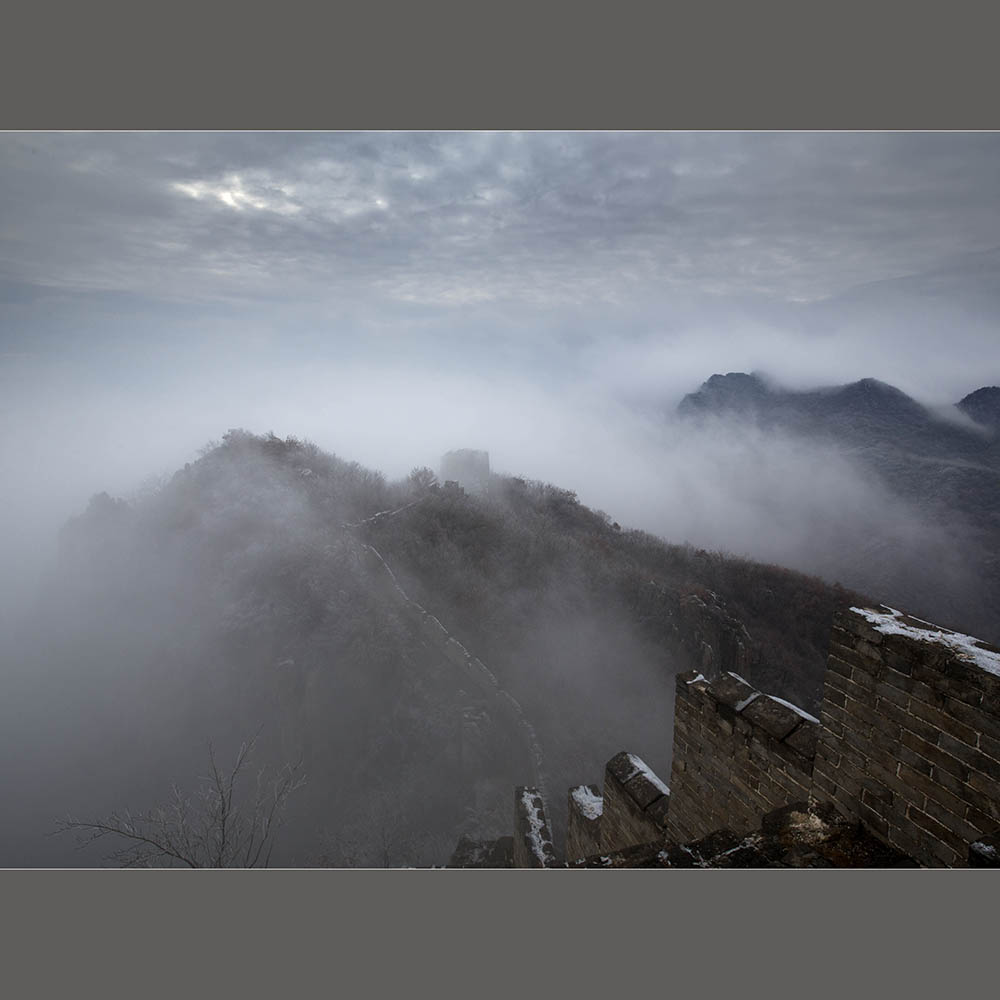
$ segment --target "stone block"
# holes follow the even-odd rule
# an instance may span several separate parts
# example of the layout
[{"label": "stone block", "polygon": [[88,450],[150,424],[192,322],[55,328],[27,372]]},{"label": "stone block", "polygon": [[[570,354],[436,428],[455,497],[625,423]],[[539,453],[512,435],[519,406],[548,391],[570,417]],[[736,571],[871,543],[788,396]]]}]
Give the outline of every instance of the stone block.
[{"label": "stone block", "polygon": [[646,809],[647,816],[661,829],[666,830],[668,823],[669,810],[671,795],[661,795],[658,799],[654,800]]},{"label": "stone block", "polygon": [[863,639],[876,646],[881,646],[886,637],[862,616],[849,610],[837,613],[834,622],[843,630],[849,632],[852,636]]},{"label": "stone block", "polygon": [[1000,868],[1000,831],[978,839],[969,845],[968,861],[969,867],[978,868]]},{"label": "stone block", "polygon": [[708,692],[716,701],[736,711],[738,706],[742,705],[750,697],[759,694],[751,685],[729,674],[725,674],[720,678],[712,682]]},{"label": "stone block", "polygon": [[781,740],[790,734],[792,730],[800,724],[802,717],[790,709],[767,696],[762,696],[750,703],[743,711],[743,717],[749,720],[777,740]]},{"label": "stone block", "polygon": [[603,802],[599,788],[595,785],[583,785],[570,788],[568,798],[568,818],[566,848],[566,857],[568,862],[600,853],[600,831]]},{"label": "stone block", "polygon": [[544,803],[538,790],[534,788],[520,786],[515,788],[514,799],[515,815],[513,852],[514,868],[548,868],[559,867],[552,841],[551,830],[546,817]]}]

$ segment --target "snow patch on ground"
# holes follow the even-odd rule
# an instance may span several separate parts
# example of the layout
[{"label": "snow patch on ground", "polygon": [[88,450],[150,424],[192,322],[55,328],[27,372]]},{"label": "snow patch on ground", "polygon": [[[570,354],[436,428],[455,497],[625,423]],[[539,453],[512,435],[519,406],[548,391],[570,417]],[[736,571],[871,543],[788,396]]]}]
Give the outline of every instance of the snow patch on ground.
[{"label": "snow patch on ground", "polygon": [[[878,631],[887,635],[902,635],[915,640],[935,642],[948,646],[962,659],[973,662],[982,669],[1000,677],[1000,654],[983,648],[975,637],[949,631],[931,623],[909,616],[882,604],[885,610],[880,612],[865,608],[851,607],[851,611],[861,615]],[[925,629],[907,624],[904,618],[929,626]]]}]

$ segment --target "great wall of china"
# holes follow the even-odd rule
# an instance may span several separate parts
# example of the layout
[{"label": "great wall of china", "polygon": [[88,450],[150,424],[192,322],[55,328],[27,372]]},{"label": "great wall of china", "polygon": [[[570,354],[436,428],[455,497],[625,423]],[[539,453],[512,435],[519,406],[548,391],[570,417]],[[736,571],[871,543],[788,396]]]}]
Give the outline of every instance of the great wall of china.
[{"label": "great wall of china", "polygon": [[[602,785],[581,785],[568,789],[565,849],[558,851],[552,840],[542,753],[534,730],[517,701],[501,688],[494,674],[452,636],[440,621],[409,598],[381,554],[368,543],[361,544],[383,573],[387,588],[429,643],[511,719],[531,751],[535,784],[514,789],[513,835],[486,842],[460,841],[450,861],[454,867],[859,867],[863,866],[1000,867],[1000,648],[887,608],[851,608],[834,616],[819,717],[752,686],[738,671],[748,668],[749,640],[744,628],[721,608],[682,598],[677,610],[677,639],[703,668],[677,676],[670,781],[665,783],[637,756],[624,750],[607,762]],[[473,479],[489,468],[487,453],[456,452],[455,476],[471,454],[477,461]],[[382,517],[399,514],[420,500],[343,528],[354,529]]]},{"label": "great wall of china", "polygon": [[711,678],[694,671],[677,676],[671,777],[668,786],[633,754],[621,752],[607,763],[602,787],[583,785],[569,789],[566,848],[560,853],[552,842],[544,799],[534,787],[514,790],[514,836],[486,844],[460,843],[451,863],[465,867],[900,867],[1000,867],[1000,649],[884,607],[848,609],[834,619],[821,708],[818,719],[785,701],[758,691],[723,663]]}]

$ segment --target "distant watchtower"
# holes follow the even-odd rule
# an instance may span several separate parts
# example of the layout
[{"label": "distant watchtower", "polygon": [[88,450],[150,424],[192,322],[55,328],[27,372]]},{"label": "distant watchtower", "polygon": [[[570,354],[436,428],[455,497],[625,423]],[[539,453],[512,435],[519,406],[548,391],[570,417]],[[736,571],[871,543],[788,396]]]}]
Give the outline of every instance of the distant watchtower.
[{"label": "distant watchtower", "polygon": [[488,492],[490,473],[489,455],[487,451],[466,449],[461,449],[448,452],[442,457],[440,477],[442,482],[455,481],[468,492],[482,495]]}]

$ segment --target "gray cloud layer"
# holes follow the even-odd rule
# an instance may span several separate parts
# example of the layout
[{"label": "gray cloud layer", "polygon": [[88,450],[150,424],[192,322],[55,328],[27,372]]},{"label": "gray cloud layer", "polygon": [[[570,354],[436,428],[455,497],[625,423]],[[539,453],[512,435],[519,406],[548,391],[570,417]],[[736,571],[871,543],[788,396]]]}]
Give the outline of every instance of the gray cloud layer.
[{"label": "gray cloud layer", "polygon": [[622,301],[659,290],[800,299],[827,297],[859,283],[929,270],[957,254],[998,246],[1000,206],[995,195],[1000,138],[994,135],[906,134],[417,134],[194,134],[7,135],[0,146],[0,188],[5,221],[0,263],[7,280],[59,288],[128,291],[168,300],[376,294],[394,301],[443,305],[502,300],[547,302]]},{"label": "gray cloud layer", "polygon": [[[939,405],[1000,379],[1000,138],[998,134],[26,134],[0,135],[0,414],[8,431],[0,446],[0,470],[17,526],[0,541],[9,563],[101,488],[125,493],[147,474],[173,468],[232,425],[309,436],[321,445],[398,475],[454,446],[490,447],[500,468],[560,482],[617,516],[666,533],[743,549],[760,536],[756,479],[740,510],[717,511],[704,497],[725,495],[731,448],[705,441],[671,444],[662,415],[714,371],[762,369],[791,384],[814,385],[875,376]],[[666,476],[657,464],[667,452],[680,472]],[[792,559],[776,541],[762,554]]]}]

